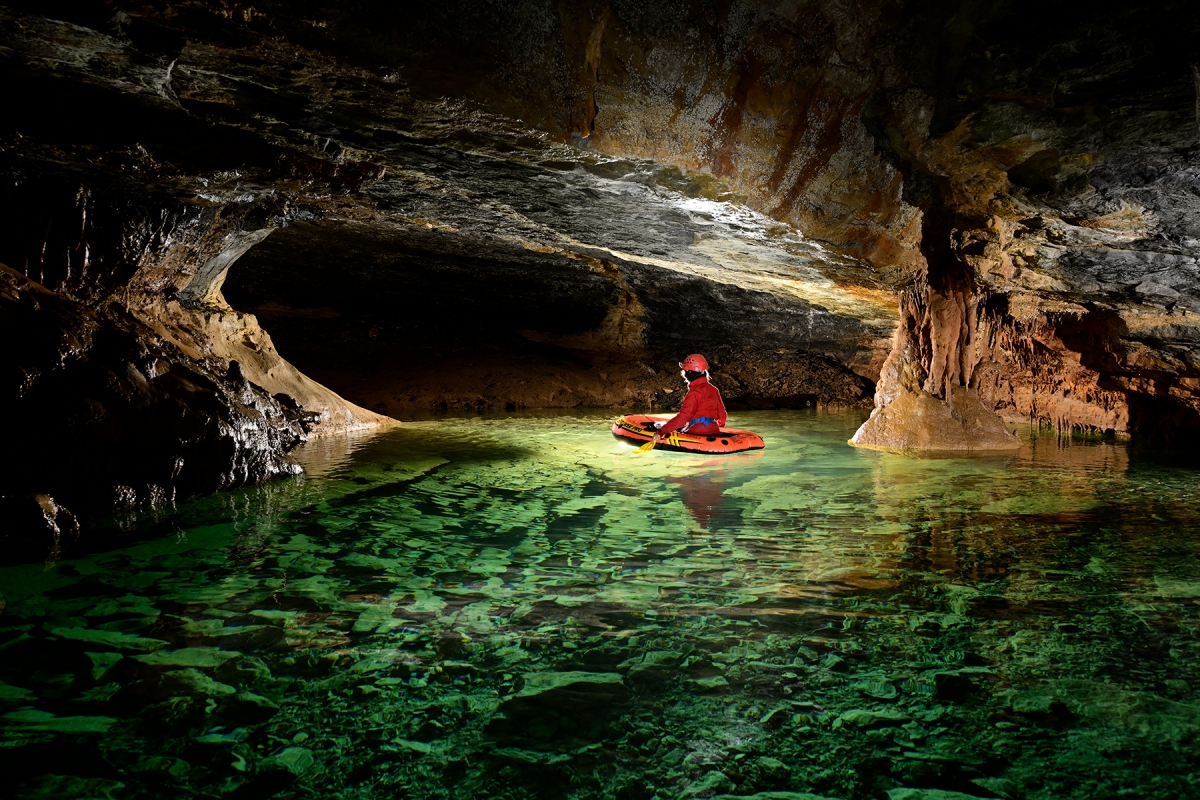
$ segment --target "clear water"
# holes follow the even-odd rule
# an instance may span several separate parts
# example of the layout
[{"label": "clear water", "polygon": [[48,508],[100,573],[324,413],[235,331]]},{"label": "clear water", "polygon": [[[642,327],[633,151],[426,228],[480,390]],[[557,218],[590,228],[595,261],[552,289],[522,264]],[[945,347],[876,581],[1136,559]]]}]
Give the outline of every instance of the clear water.
[{"label": "clear water", "polygon": [[943,798],[929,788],[1000,798],[1200,798],[1200,528],[1194,503],[1200,472],[1133,458],[1122,444],[1037,437],[1014,456],[921,460],[848,448],[859,415],[764,411],[734,420],[765,435],[765,452],[719,457],[634,452],[608,434],[606,413],[420,422],[375,438],[320,442],[307,449],[308,476],[115,522],[129,536],[123,548],[60,563],[0,570],[0,775],[21,797],[174,797],[666,798],[804,791],[829,798]]}]

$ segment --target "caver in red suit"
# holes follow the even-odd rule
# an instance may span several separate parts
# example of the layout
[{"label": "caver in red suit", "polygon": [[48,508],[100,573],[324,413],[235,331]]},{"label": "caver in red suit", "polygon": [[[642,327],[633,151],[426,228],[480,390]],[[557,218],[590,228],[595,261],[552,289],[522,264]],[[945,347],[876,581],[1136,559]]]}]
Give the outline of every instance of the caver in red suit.
[{"label": "caver in red suit", "polygon": [[688,433],[703,435],[718,434],[727,421],[727,413],[719,390],[709,382],[707,375],[708,365],[702,355],[690,355],[679,364],[684,371],[702,372],[706,374],[690,381],[688,390],[679,413],[660,427],[658,434],[662,436],[686,428]]}]

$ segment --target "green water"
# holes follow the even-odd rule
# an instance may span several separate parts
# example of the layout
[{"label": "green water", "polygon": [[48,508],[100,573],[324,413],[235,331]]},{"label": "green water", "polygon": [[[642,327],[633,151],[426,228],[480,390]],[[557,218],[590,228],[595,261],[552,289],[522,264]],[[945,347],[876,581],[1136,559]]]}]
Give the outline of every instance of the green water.
[{"label": "green water", "polygon": [[0,776],[21,797],[669,798],[805,791],[828,798],[952,799],[929,789],[1000,798],[1200,798],[1200,516],[1193,504],[1200,472],[1132,456],[1122,444],[1031,436],[1019,454],[981,458],[915,459],[846,447],[861,415],[762,411],[732,420],[765,435],[766,451],[721,457],[635,452],[608,434],[606,413],[419,422],[380,437],[316,442],[303,453],[307,476],[111,522],[126,537],[123,548],[58,563],[0,570]]}]

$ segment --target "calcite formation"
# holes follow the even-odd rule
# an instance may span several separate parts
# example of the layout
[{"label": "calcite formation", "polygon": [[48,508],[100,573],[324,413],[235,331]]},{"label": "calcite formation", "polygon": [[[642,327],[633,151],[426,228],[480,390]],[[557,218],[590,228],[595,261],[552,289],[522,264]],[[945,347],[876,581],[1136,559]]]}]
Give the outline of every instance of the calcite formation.
[{"label": "calcite formation", "polygon": [[[746,407],[876,405],[856,443],[903,448],[1000,449],[1014,444],[1003,422],[1023,421],[1160,440],[1200,435],[1200,284],[1197,280],[1198,22],[1186,1],[1140,7],[1103,0],[1084,16],[1022,2],[896,2],[889,0],[641,4],[612,0],[484,5],[458,0],[434,4],[135,3],[117,0],[84,8],[19,3],[1,8],[0,259],[8,268],[5,319],[15,330],[110,331],[119,347],[9,336],[9,404],[27,429],[48,432],[14,446],[40,452],[3,491],[54,536],[74,529],[74,518],[292,472],[286,452],[307,434],[378,426],[418,409],[607,405],[669,409],[682,395],[673,364],[684,352],[706,351],[729,401]],[[153,474],[127,474],[102,452],[132,431],[154,445]],[[79,419],[107,420],[108,439],[59,435]],[[61,465],[93,462],[104,478],[83,488]],[[112,377],[103,397],[83,373],[99,367]]]}]

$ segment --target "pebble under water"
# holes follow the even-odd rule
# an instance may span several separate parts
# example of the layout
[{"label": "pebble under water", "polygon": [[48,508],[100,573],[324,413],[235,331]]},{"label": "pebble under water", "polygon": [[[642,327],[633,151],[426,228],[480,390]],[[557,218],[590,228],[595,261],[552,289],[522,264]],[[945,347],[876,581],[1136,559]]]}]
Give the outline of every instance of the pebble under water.
[{"label": "pebble under water", "polygon": [[723,457],[635,451],[609,435],[609,413],[536,414],[417,422],[378,436],[313,442],[302,454],[308,475],[112,522],[126,537],[121,548],[57,563],[0,569],[0,775],[23,798],[680,798],[713,796],[914,800],[1200,797],[1200,514],[1193,503],[1200,472],[1138,456],[1120,443],[1032,434],[1016,454],[967,458],[915,458],[849,448],[845,443],[863,415],[796,411],[735,414],[731,423],[763,433],[766,451]]}]

